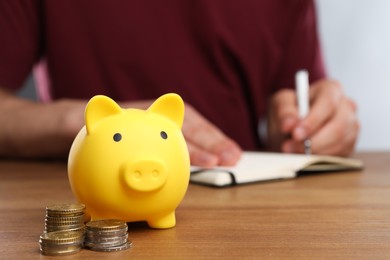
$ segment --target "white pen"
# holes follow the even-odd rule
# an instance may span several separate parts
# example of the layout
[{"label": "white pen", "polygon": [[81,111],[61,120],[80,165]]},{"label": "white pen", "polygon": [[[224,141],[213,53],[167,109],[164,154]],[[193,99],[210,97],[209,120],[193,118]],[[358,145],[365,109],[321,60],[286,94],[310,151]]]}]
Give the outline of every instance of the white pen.
[{"label": "white pen", "polygon": [[[295,75],[295,79],[296,91],[298,107],[299,116],[302,120],[303,119],[308,115],[309,111],[309,76],[307,70],[299,70]],[[304,144],[305,154],[311,154],[311,140],[307,138],[307,139],[304,140]]]}]

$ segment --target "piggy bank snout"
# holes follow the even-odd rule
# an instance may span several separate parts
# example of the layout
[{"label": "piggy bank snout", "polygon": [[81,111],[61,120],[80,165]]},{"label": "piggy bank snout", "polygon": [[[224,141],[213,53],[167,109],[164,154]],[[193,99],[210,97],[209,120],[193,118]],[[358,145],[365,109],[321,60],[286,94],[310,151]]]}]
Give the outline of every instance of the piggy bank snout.
[{"label": "piggy bank snout", "polygon": [[140,161],[125,163],[123,173],[123,178],[126,185],[131,189],[137,191],[145,192],[152,191],[156,190],[162,187],[165,183],[167,179],[167,170],[166,166],[164,162],[160,160],[154,160],[148,159],[150,160],[138,160]]}]

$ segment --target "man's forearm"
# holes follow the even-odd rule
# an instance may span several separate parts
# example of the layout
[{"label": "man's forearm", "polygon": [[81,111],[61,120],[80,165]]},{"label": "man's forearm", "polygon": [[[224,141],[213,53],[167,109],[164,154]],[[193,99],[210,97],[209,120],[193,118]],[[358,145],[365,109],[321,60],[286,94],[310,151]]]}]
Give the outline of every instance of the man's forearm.
[{"label": "man's forearm", "polygon": [[66,100],[45,104],[19,98],[0,89],[0,157],[27,158],[65,158],[68,154],[71,143],[80,128],[83,124],[83,114],[85,102],[81,101],[74,101]]}]

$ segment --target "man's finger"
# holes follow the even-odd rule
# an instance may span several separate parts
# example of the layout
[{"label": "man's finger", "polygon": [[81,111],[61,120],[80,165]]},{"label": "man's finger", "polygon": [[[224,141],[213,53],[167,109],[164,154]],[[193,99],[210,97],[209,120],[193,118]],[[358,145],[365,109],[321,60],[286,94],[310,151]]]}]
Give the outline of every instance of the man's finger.
[{"label": "man's finger", "polygon": [[277,120],[276,125],[280,125],[280,131],[283,133],[290,133],[298,121],[298,114],[296,102],[296,96],[294,91],[290,89],[285,89],[276,93],[272,101],[272,107],[271,105],[273,120]]},{"label": "man's finger", "polygon": [[187,142],[187,145],[189,152],[190,157],[191,165],[194,165],[204,167],[214,167],[218,165],[219,160],[217,156],[213,154],[209,153],[204,150],[197,147],[197,146]]},{"label": "man's finger", "polygon": [[[234,165],[240,158],[242,151],[238,144],[228,137],[195,110],[189,106],[187,106],[185,119],[183,126],[183,133],[188,143],[192,146],[194,157],[209,155],[211,154],[217,156],[218,160],[217,164],[227,166]],[[194,161],[197,162],[198,158]]]},{"label": "man's finger", "polygon": [[314,84],[310,89],[311,103],[310,111],[307,117],[303,119],[299,125],[295,128],[293,132],[293,136],[294,140],[298,141],[302,141],[312,135],[322,127],[329,120],[334,116],[342,99],[343,95],[341,87],[337,82],[328,80],[323,80]]},{"label": "man's finger", "polygon": [[324,127],[315,134],[312,139],[313,143],[313,152],[321,154],[330,154],[343,156],[347,156],[353,151],[360,127],[355,113],[354,112],[356,109],[356,105],[352,102],[345,98],[340,105],[334,118],[327,123]]}]

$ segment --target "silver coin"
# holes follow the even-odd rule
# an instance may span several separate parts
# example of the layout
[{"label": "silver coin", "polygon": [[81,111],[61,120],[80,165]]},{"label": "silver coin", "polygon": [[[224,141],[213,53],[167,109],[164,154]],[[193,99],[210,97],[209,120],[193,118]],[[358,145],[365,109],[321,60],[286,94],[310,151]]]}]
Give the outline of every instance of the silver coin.
[{"label": "silver coin", "polygon": [[106,242],[89,241],[85,241],[84,244],[84,246],[89,247],[96,247],[105,248],[122,245],[127,242],[127,238],[122,238],[114,241]]},{"label": "silver coin", "polygon": [[109,238],[121,236],[125,236],[127,233],[128,235],[127,230],[111,232],[91,232],[87,230],[85,232],[85,236],[92,239],[99,237],[97,238]]},{"label": "silver coin", "polygon": [[103,247],[105,248],[99,247],[85,247],[88,249],[93,251],[108,252],[120,251],[125,250],[131,248],[132,244],[132,242],[131,241],[127,241],[127,242],[121,245],[110,247]]},{"label": "silver coin", "polygon": [[45,227],[44,233],[48,233],[60,231],[68,232],[69,230],[69,232],[74,231],[79,231],[84,232],[84,227],[80,226],[81,227],[76,227],[72,228],[64,227],[58,226],[60,227],[55,227],[47,226],[49,227]]},{"label": "silver coin", "polygon": [[55,231],[65,230],[69,231],[74,230],[79,230],[84,229],[84,226],[82,225],[52,225],[48,224],[50,225],[45,225],[45,230],[48,231],[50,230]]},{"label": "silver coin", "polygon": [[89,242],[102,243],[112,243],[110,242],[126,239],[128,238],[128,234],[126,233],[125,235],[110,237],[98,237],[100,236],[92,237],[85,237],[85,241]]}]

